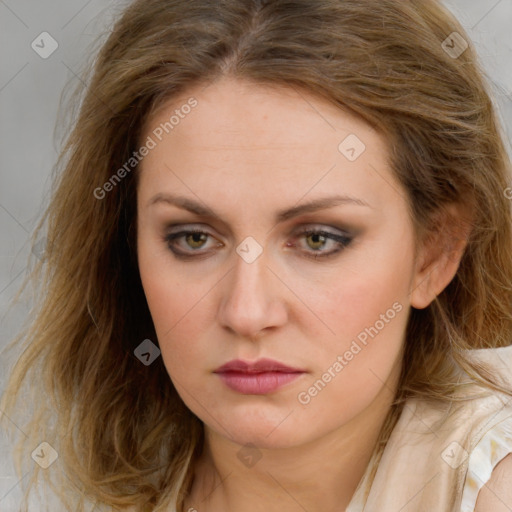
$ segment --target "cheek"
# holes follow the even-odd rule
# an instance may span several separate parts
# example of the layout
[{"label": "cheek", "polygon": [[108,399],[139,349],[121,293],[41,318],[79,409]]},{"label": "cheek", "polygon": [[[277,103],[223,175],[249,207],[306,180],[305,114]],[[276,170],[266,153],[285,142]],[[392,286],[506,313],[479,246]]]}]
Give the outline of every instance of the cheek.
[{"label": "cheek", "polygon": [[146,279],[143,283],[146,290],[146,295],[164,365],[173,384],[187,405],[193,409],[193,404],[188,402],[188,396],[191,391],[195,397],[203,394],[204,390],[196,388],[198,381],[198,373],[208,367],[213,367],[213,360],[210,364],[208,359],[211,355],[207,348],[199,341],[204,338],[206,330],[206,323],[202,322],[205,305],[204,296],[207,292],[206,289],[202,295],[195,285],[192,290],[186,291],[170,278],[162,278],[155,271],[155,275],[146,275]]},{"label": "cheek", "polygon": [[164,348],[176,339],[187,339],[192,341],[196,338],[194,332],[201,333],[201,317],[204,311],[205,303],[205,296],[208,292],[208,287],[194,286],[185,287],[177,280],[159,273],[155,267],[155,272],[150,271],[143,277],[141,271],[141,277],[147,300],[159,342]]},{"label": "cheek", "polygon": [[[307,359],[314,362],[314,375],[303,389],[303,392],[320,379],[317,388],[312,389],[311,404],[306,407],[308,414],[321,414],[321,407],[331,406],[341,415],[354,411],[372,399],[388,378],[400,356],[409,310],[409,285],[412,263],[408,258],[408,251],[404,248],[400,255],[382,251],[378,259],[362,258],[350,263],[330,281],[320,281],[309,296],[314,311],[318,312],[321,322],[316,317],[311,324],[306,336],[310,341],[310,346],[306,347]],[[304,281],[300,293],[306,294],[308,282]]]},{"label": "cheek", "polygon": [[[308,335],[311,347],[306,347],[307,360],[311,362],[312,373],[294,394],[293,400],[302,411],[294,418],[300,423],[321,425],[318,429],[328,431],[348,422],[371,406],[378,395],[387,393],[392,387],[391,382],[399,375],[402,350],[407,319],[408,306],[403,297],[383,283],[383,288],[377,291],[374,283],[361,282],[358,286],[354,285],[346,294],[338,294],[336,304],[329,316],[323,318],[335,333],[315,337],[311,330]],[[323,299],[331,303],[337,295]],[[327,303],[321,311],[329,311]]]},{"label": "cheek", "polygon": [[404,246],[399,254],[387,247],[380,247],[363,254],[351,255],[341,262],[338,269],[330,270],[312,278],[310,273],[302,272],[294,290],[310,308],[310,312],[306,312],[310,321],[311,329],[309,336],[313,336],[313,332],[322,337],[317,340],[317,345],[323,340],[331,353],[342,349],[361,332],[377,323],[377,328],[382,327],[381,315],[384,315],[385,331],[393,323],[398,309],[405,310],[409,304],[409,288],[412,269],[412,255]]},{"label": "cheek", "polygon": [[[172,364],[179,366],[180,360],[187,357],[187,352],[193,352],[194,348],[193,342],[196,338],[197,334],[201,332],[200,316],[205,304],[204,300],[209,288],[208,283],[204,280],[192,280],[183,273],[172,261],[172,255],[168,253],[163,243],[163,249],[154,241],[141,237],[138,242],[138,257],[140,276],[146,298],[158,339],[163,359],[167,366],[171,361],[168,351],[173,350]],[[187,343],[173,343],[176,339],[187,340]]]}]

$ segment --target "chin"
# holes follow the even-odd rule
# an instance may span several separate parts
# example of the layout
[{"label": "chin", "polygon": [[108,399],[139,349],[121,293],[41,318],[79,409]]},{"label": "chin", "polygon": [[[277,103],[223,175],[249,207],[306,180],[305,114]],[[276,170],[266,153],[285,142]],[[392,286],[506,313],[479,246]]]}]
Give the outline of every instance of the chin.
[{"label": "chin", "polygon": [[288,430],[280,433],[274,432],[269,435],[270,430],[264,432],[256,431],[237,431],[236,435],[229,440],[243,447],[255,447],[259,449],[264,449],[271,450],[292,448],[305,442],[297,433],[291,436]]},{"label": "chin", "polygon": [[290,409],[275,411],[271,411],[266,416],[262,410],[262,406],[258,406],[258,411],[255,415],[253,411],[248,411],[246,407],[237,414],[227,414],[218,422],[222,425],[228,425],[227,431],[219,429],[219,424],[207,425],[221,435],[229,439],[233,442],[242,446],[252,444],[263,449],[269,449],[288,448],[306,441],[301,426],[296,424]]}]

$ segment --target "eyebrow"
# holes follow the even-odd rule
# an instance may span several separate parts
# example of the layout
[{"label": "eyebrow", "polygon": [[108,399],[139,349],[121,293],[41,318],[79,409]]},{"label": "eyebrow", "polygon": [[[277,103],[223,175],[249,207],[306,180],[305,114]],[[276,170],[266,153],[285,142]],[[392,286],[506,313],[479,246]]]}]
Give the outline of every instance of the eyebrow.
[{"label": "eyebrow", "polygon": [[[309,201],[277,212],[275,218],[276,223],[285,221],[305,213],[326,209],[345,204],[352,204],[372,208],[369,204],[361,199],[345,195],[336,195]],[[207,206],[189,198],[166,193],[158,193],[148,201],[147,207],[161,203],[173,205],[186,210],[199,216],[209,217],[221,221],[220,215]]]}]

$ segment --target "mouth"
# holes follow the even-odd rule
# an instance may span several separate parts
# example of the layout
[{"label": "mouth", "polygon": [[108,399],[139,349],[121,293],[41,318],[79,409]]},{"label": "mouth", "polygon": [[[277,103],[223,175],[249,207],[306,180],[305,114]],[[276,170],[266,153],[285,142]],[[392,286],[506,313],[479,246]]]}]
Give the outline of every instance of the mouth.
[{"label": "mouth", "polygon": [[253,363],[240,360],[234,360],[226,363],[213,372],[218,375],[225,385],[231,389],[242,394],[250,394],[261,395],[270,393],[297,379],[306,372],[305,370],[291,367],[280,362],[268,359],[262,359]]}]

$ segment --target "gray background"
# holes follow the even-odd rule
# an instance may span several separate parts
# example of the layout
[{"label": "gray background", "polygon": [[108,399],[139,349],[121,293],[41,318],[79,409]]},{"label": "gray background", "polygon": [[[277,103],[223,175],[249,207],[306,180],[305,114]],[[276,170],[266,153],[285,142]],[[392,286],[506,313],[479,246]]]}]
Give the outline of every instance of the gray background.
[{"label": "gray background", "polygon": [[[127,1],[85,0],[0,0],[0,230],[2,242],[0,248],[0,351],[19,329],[30,304],[22,303],[14,308],[7,309],[24,276],[30,247],[29,238],[47,202],[52,169],[56,159],[61,133],[55,131],[60,99],[64,86],[73,87],[79,82],[84,60],[97,36],[107,30]],[[446,4],[457,16],[467,30],[483,61],[495,91],[495,98],[509,143],[512,132],[512,0],[446,0]],[[0,443],[0,469],[0,512],[14,512],[19,499],[20,486],[7,456],[8,442],[3,438]],[[42,32],[48,32],[58,42],[58,47],[52,55],[43,60],[30,45]],[[3,388],[7,371],[13,365],[13,358],[2,355],[0,362],[0,393]]]}]

